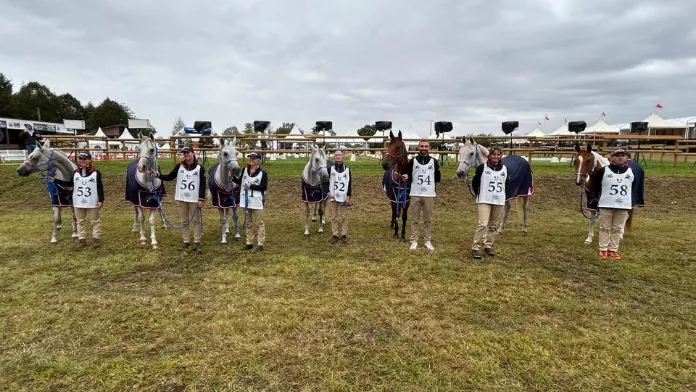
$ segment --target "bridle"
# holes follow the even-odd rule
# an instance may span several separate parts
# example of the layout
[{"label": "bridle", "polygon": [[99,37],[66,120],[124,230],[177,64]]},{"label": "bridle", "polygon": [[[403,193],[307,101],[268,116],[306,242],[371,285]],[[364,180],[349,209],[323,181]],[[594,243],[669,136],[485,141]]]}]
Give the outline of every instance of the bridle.
[{"label": "bridle", "polygon": [[[469,165],[466,161],[462,161],[468,166],[466,171],[465,172],[465,182],[469,191],[472,196],[472,197],[476,198],[476,195],[473,189],[470,178],[469,177],[469,173],[472,165]],[[474,156],[473,165],[475,165],[479,158],[479,151],[478,144],[474,142]]]}]

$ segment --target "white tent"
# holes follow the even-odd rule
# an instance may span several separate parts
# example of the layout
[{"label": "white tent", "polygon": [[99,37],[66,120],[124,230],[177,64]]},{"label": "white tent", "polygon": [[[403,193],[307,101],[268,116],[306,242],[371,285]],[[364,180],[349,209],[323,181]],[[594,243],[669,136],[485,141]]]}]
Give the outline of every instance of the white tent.
[{"label": "white tent", "polygon": [[139,144],[138,142],[134,141],[126,141],[124,140],[130,139],[134,139],[134,138],[130,133],[127,127],[124,130],[119,137],[118,140],[122,140],[127,149],[131,150],[136,148]]},{"label": "white tent", "polygon": [[88,144],[89,144],[90,149],[95,148],[105,149],[108,147],[104,144],[107,143],[110,147],[112,146],[118,148],[121,144],[120,142],[113,140],[109,140],[100,127],[99,127],[97,131],[93,136],[97,138],[103,138],[101,139],[90,139]]},{"label": "white tent", "polygon": [[536,127],[530,133],[525,136],[529,137],[542,137],[546,136],[543,131]]},{"label": "white tent", "polygon": [[596,123],[592,125],[587,127],[584,131],[580,132],[580,134],[585,135],[608,134],[619,134],[620,129],[614,126],[612,126],[606,123],[601,119],[596,122]]},{"label": "white tent", "polygon": [[571,136],[572,135],[568,129],[568,123],[564,123],[563,125],[558,128],[553,132],[545,136],[549,137],[553,137],[555,138],[560,137]]}]

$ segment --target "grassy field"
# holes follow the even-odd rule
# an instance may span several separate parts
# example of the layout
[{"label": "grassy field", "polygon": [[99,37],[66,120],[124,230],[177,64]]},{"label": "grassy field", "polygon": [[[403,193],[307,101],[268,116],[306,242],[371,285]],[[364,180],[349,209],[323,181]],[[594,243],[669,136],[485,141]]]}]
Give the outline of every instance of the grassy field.
[{"label": "grassy field", "polygon": [[[36,176],[20,179],[14,172],[16,165],[0,167],[0,217],[4,227],[0,247],[0,389],[15,391],[141,391],[358,391],[369,390],[402,391],[696,390],[696,246],[693,242],[696,200],[690,193],[696,184],[696,167],[649,161],[646,170],[646,208],[636,213],[634,229],[620,245],[624,261],[600,261],[596,256],[597,244],[583,245],[588,225],[577,209],[577,189],[572,182],[573,169],[564,164],[533,163],[537,192],[530,202],[529,234],[521,234],[514,210],[505,233],[496,240],[497,257],[474,263],[469,254],[476,222],[476,206],[461,180],[455,179],[453,165],[445,166],[435,209],[434,254],[424,250],[408,253],[407,245],[391,240],[389,208],[380,188],[380,168],[374,159],[348,163],[354,168],[354,199],[348,245],[330,245],[328,233],[304,238],[299,186],[302,160],[273,161],[265,165],[271,178],[266,215],[267,238],[266,253],[243,253],[237,243],[221,248],[216,210],[205,208],[202,252],[179,252],[180,232],[158,229],[159,251],[143,248],[131,232],[132,210],[123,203],[125,163],[97,164],[104,174],[107,201],[103,213],[103,247],[76,251],[67,227],[60,233],[58,245],[49,245],[52,218],[43,185]],[[172,191],[164,208],[172,219],[175,215]]]}]

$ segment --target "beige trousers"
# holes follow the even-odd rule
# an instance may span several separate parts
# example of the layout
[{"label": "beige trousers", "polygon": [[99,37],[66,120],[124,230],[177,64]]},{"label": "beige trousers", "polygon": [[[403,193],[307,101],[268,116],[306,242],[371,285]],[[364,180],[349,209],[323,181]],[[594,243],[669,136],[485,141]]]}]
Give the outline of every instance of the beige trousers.
[{"label": "beige trousers", "polygon": [[265,239],[265,225],[263,220],[264,214],[264,209],[247,209],[246,214],[246,224],[245,228],[246,236],[246,244],[253,245],[255,238],[258,245],[263,246]]},{"label": "beige trousers", "polygon": [[100,208],[74,208],[75,212],[77,228],[78,239],[82,240],[86,239],[86,225],[85,220],[88,215],[91,221],[92,229],[92,239],[99,239],[101,235],[101,222],[99,212]]},{"label": "beige trousers", "polygon": [[[200,223],[200,216],[197,211],[197,202],[192,203],[188,202],[177,201],[179,208],[181,223],[183,225],[189,222],[189,224],[181,230],[184,243],[190,243],[190,229],[193,228],[194,238],[194,243],[200,243],[202,234]],[[195,211],[195,215],[191,218]]]},{"label": "beige trousers", "polygon": [[600,209],[599,244],[599,251],[618,251],[622,227],[627,219],[629,211],[621,209],[602,208]]},{"label": "beige trousers", "polygon": [[347,206],[341,206],[341,202],[334,201],[330,201],[327,206],[328,213],[331,217],[331,221],[332,233],[333,236],[338,236],[339,217],[341,221],[341,236],[347,236],[348,228],[349,215],[349,211]]},{"label": "beige trousers", "polygon": [[477,204],[478,212],[478,222],[474,237],[472,250],[480,250],[482,243],[485,248],[492,248],[497,229],[501,222],[504,209],[504,205],[482,204]]},{"label": "beige trousers", "polygon": [[411,196],[409,206],[409,216],[412,220],[411,227],[411,233],[410,242],[417,242],[419,238],[419,222],[421,211],[423,215],[423,220],[424,242],[428,242],[432,240],[432,220],[435,198],[431,197]]}]

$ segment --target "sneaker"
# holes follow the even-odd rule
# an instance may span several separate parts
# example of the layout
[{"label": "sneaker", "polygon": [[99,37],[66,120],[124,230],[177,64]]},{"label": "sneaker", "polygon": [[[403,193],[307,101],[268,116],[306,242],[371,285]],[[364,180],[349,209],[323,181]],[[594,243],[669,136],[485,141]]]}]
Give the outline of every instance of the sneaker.
[{"label": "sneaker", "polygon": [[244,250],[249,250],[253,249],[253,244],[247,244],[241,249]]},{"label": "sneaker", "polygon": [[200,248],[200,244],[199,242],[195,242],[193,247],[192,250],[194,251],[198,251]]},{"label": "sneaker", "polygon": [[416,250],[418,245],[418,243],[416,242],[412,242],[410,246],[409,250]]},{"label": "sneaker", "polygon": [[606,259],[608,256],[607,251],[600,251],[599,253],[599,257],[602,259]]},{"label": "sneaker", "polygon": [[264,250],[264,249],[263,245],[259,245],[257,246],[255,251],[258,252],[260,252]]},{"label": "sneaker", "polygon": [[331,240],[330,242],[331,244],[335,244],[338,243],[339,239],[337,235],[333,235]]},{"label": "sneaker", "polygon": [[179,246],[180,251],[181,250],[183,250],[191,246],[191,244],[187,242],[185,242],[183,243]]},{"label": "sneaker", "polygon": [[622,259],[620,255],[615,251],[609,251],[608,254],[608,256],[615,260],[620,260]]},{"label": "sneaker", "polygon": [[480,250],[472,250],[472,257],[475,259],[481,259],[482,257],[479,251]]},{"label": "sneaker", "polygon": [[94,238],[93,241],[92,248],[95,249],[100,247],[100,239],[98,238]]},{"label": "sneaker", "polygon": [[484,251],[487,255],[487,256],[492,257],[496,256],[495,255],[495,254],[492,250],[492,248],[485,248]]},{"label": "sneaker", "polygon": [[427,249],[431,251],[434,251],[435,249],[431,243],[430,241],[426,241],[425,244],[424,244]]},{"label": "sneaker", "polygon": [[84,239],[79,239],[77,243],[76,242],[76,247],[79,249],[85,247],[86,245],[86,240]]},{"label": "sneaker", "polygon": [[341,238],[341,240],[343,244],[347,244],[348,242],[347,236],[345,235],[344,234]]}]

